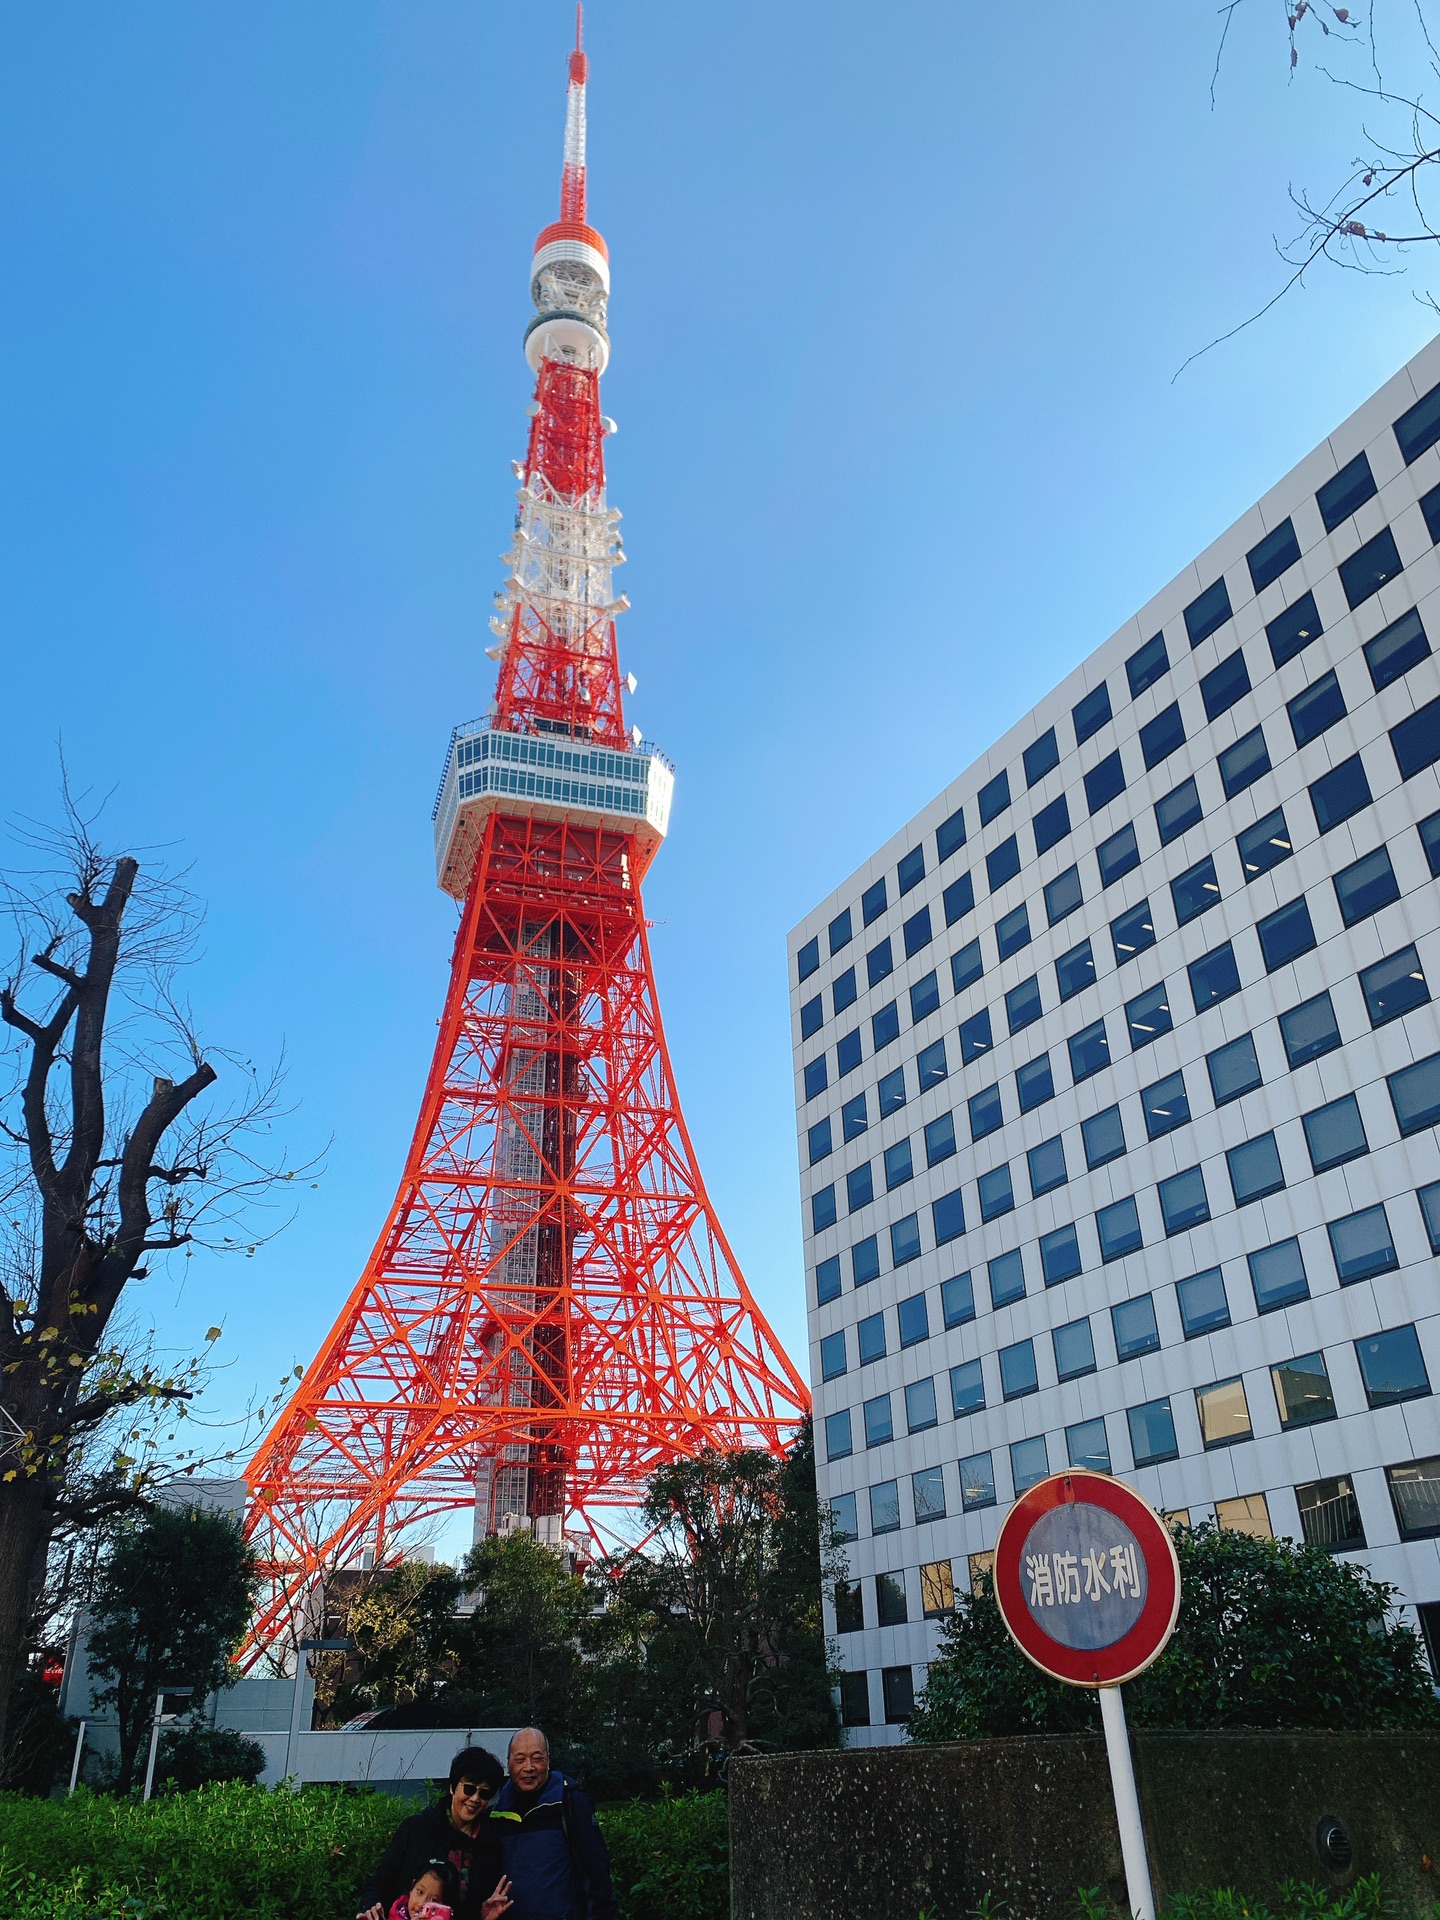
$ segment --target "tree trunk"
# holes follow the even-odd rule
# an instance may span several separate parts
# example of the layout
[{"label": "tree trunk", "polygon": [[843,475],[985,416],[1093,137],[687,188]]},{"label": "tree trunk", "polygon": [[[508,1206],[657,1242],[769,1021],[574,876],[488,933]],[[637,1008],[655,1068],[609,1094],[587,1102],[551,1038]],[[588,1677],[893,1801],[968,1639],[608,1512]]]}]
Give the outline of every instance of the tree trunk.
[{"label": "tree trunk", "polygon": [[0,1484],[0,1754],[5,1754],[9,1703],[13,1685],[25,1662],[26,1628],[34,1598],[37,1561],[42,1563],[51,1530],[44,1489],[32,1479]]}]

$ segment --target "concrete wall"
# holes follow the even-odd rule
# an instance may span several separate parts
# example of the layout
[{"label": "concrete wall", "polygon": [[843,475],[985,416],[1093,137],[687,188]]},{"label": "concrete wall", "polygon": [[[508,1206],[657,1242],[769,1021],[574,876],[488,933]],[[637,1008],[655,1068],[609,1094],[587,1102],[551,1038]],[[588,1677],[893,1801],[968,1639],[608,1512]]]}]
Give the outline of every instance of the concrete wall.
[{"label": "concrete wall", "polygon": [[437,1730],[321,1731],[297,1733],[292,1743],[287,1732],[253,1731],[247,1734],[265,1749],[266,1764],[261,1783],[274,1786],[287,1776],[298,1783],[323,1782],[356,1782],[403,1794],[422,1790],[427,1781],[446,1779],[452,1757],[464,1747],[475,1745],[487,1748],[503,1763],[514,1728],[441,1729]]},{"label": "concrete wall", "polygon": [[[1005,1920],[1073,1920],[1076,1888],[1097,1886],[1123,1913],[1125,1888],[1103,1740],[1086,1736],[862,1749],[734,1760],[730,1773],[733,1920],[856,1920],[879,1911],[889,1920],[959,1920],[988,1893],[1005,1903]],[[1402,1919],[1430,1911],[1440,1885],[1440,1734],[1149,1734],[1133,1739],[1157,1902],[1179,1892],[1229,1885],[1263,1898],[1286,1876],[1343,1888],[1361,1874],[1379,1871]],[[1354,1846],[1351,1868],[1343,1873],[1326,1870],[1315,1845],[1316,1828],[1327,1815],[1341,1820]]]}]

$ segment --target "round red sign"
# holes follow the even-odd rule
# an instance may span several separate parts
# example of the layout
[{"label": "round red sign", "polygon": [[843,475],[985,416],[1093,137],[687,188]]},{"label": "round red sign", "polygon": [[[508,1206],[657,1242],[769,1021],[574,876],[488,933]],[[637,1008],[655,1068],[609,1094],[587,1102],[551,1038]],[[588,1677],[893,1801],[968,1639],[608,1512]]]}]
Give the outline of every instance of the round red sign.
[{"label": "round red sign", "polygon": [[1003,1620],[1022,1652],[1045,1672],[1068,1684],[1085,1687],[1114,1686],[1135,1676],[1159,1657],[1175,1626],[1180,1590],[1178,1561],[1169,1531],[1149,1504],[1118,1480],[1091,1471],[1078,1469],[1049,1476],[1022,1494],[1005,1517],[995,1549],[993,1581]]}]

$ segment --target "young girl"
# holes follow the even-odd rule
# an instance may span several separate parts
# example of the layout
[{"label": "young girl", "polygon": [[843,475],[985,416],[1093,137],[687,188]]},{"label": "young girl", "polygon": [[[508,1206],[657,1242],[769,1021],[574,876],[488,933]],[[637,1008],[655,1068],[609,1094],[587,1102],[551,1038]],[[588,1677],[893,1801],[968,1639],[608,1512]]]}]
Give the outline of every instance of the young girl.
[{"label": "young girl", "polygon": [[[408,1894],[398,1897],[392,1906],[387,1920],[451,1920],[462,1891],[459,1876],[447,1860],[431,1860],[417,1877]],[[511,1904],[509,1879],[502,1876],[491,1896],[484,1902],[480,1910],[481,1920],[497,1920]]]}]

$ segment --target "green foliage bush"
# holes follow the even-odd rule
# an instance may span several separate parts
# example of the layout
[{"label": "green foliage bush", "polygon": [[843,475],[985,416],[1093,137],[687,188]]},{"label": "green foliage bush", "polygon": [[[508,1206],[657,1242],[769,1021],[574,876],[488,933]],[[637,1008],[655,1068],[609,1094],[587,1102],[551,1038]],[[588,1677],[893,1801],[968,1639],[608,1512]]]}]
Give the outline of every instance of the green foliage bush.
[{"label": "green foliage bush", "polygon": [[[224,1783],[144,1804],[80,1792],[66,1802],[0,1794],[0,1912],[17,1920],[296,1920],[353,1920],[355,1892],[401,1818],[413,1808],[381,1794],[312,1787],[301,1793]],[[603,1807],[599,1818],[612,1853],[622,1920],[723,1920],[728,1911],[727,1813],[723,1793],[674,1795],[657,1802]]]}]

